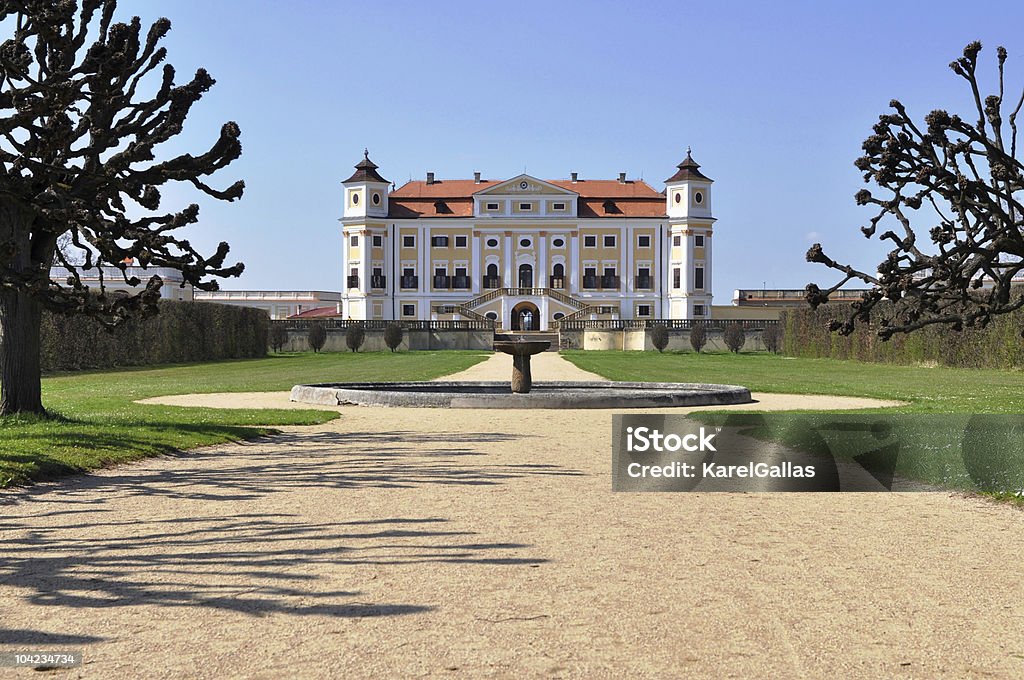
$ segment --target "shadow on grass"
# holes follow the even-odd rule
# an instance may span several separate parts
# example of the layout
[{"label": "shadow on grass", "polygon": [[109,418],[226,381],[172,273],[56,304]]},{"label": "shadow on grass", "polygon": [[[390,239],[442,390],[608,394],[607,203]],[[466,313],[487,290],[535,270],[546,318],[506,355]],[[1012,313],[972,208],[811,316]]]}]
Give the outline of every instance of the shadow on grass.
[{"label": "shadow on grass", "polygon": [[[49,489],[38,487],[12,493],[0,523],[5,549],[0,555],[0,587],[29,605],[83,608],[199,607],[258,616],[278,615],[348,617],[391,616],[432,611],[437,603],[380,603],[386,592],[355,588],[337,589],[336,583],[352,584],[363,567],[405,568],[428,563],[508,570],[528,569],[546,561],[526,544],[484,538],[440,516],[359,516],[333,503],[350,496],[333,493],[338,490],[371,489],[412,490],[429,485],[494,486],[538,476],[582,477],[582,472],[555,465],[508,465],[481,451],[477,443],[525,440],[526,436],[494,433],[329,432],[275,435],[259,443],[238,444],[229,452],[212,449],[173,453],[168,459],[72,479]],[[302,506],[313,502],[315,521],[303,515],[274,512],[238,512],[262,506],[273,495],[291,492]],[[439,585],[434,602],[444,602],[444,588]],[[444,575],[432,568],[433,579]]]}]

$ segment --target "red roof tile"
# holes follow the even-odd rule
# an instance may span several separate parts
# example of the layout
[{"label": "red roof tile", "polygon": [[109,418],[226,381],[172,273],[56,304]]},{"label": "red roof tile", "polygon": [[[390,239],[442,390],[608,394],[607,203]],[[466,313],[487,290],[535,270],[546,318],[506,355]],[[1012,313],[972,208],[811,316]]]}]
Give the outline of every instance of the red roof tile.
[{"label": "red roof tile", "polygon": [[[624,183],[614,180],[578,180],[575,184],[570,180],[546,180],[551,184],[579,194],[578,217],[665,217],[665,197],[642,180],[629,180]],[[473,194],[507,181],[483,180],[479,183],[471,180],[436,180],[431,184],[421,181],[411,181],[391,193],[389,197],[389,217],[396,219],[426,217],[471,217],[473,208]],[[608,213],[604,206],[606,200],[614,201],[617,212]],[[441,200],[450,212],[438,212],[436,204]]]}]

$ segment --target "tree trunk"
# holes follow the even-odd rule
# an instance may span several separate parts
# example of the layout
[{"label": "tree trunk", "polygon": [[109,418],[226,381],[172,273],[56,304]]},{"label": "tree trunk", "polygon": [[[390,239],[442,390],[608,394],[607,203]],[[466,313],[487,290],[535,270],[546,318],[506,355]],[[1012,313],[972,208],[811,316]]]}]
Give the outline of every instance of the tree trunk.
[{"label": "tree trunk", "polygon": [[44,414],[41,397],[40,354],[40,331],[42,310],[39,302],[25,294],[10,290],[0,290],[0,415],[23,413]]}]

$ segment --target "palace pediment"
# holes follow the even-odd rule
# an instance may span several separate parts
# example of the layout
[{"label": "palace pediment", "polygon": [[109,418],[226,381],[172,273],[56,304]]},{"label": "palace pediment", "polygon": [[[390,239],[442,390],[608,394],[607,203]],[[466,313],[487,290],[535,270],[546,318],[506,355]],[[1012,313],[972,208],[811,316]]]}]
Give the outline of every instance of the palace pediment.
[{"label": "palace pediment", "polygon": [[525,174],[515,177],[474,193],[474,196],[501,196],[542,195],[577,196],[577,193]]}]

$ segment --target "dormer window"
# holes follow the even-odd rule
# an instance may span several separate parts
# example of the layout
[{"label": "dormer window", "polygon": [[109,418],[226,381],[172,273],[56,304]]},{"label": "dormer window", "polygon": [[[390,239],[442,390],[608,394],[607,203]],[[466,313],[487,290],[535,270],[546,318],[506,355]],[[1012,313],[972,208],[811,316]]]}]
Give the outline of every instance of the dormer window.
[{"label": "dormer window", "polygon": [[603,207],[606,214],[616,214],[621,212],[614,200],[609,199],[603,202]]},{"label": "dormer window", "polygon": [[436,214],[451,214],[451,210],[446,202],[438,200],[434,204]]}]

